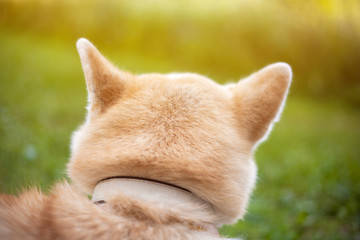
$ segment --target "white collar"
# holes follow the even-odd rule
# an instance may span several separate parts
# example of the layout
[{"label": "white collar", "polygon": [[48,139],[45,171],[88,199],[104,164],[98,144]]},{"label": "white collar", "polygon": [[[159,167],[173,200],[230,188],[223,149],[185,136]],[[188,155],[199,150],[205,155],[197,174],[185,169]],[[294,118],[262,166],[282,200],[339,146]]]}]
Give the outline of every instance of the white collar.
[{"label": "white collar", "polygon": [[172,206],[178,206],[188,202],[191,202],[205,207],[205,209],[212,211],[213,209],[212,205],[201,198],[192,193],[191,192],[171,184],[163,183],[156,181],[148,179],[137,178],[127,177],[121,177],[119,178],[111,178],[104,180],[100,181],[96,186],[92,198],[93,202],[103,201],[107,199],[117,193],[120,193],[124,195],[138,199],[146,200],[154,202],[163,202],[168,204]]},{"label": "white collar", "polygon": [[[210,213],[214,213],[214,209],[212,205],[203,199],[188,191],[177,186],[147,179],[121,177],[119,178],[111,178],[103,180],[96,185],[93,193],[92,200],[95,204],[104,203],[112,196],[118,193],[135,199],[161,203],[165,203],[169,206],[174,208],[191,203],[202,207]],[[192,229],[200,231],[210,231],[218,234],[217,230],[214,224],[210,223],[199,225],[194,225]]]}]

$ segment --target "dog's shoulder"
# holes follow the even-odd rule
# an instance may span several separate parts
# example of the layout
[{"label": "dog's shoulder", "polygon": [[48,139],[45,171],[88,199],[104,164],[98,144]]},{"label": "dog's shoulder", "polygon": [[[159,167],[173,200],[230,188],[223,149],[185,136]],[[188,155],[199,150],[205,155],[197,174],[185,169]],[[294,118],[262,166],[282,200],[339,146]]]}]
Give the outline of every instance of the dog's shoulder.
[{"label": "dog's shoulder", "polygon": [[212,235],[205,231],[199,231],[195,229],[189,232],[189,225],[183,223],[188,222],[192,224],[193,219],[196,223],[196,218],[192,219],[181,213],[176,213],[169,209],[159,206],[143,204],[137,201],[133,201],[125,196],[117,196],[116,200],[107,204],[101,205],[97,205],[90,201],[88,196],[79,191],[76,187],[66,182],[62,182],[55,185],[48,195],[35,188],[25,191],[18,196],[6,195],[4,194],[0,195],[0,239],[89,239],[114,239],[220,239],[220,237]]}]

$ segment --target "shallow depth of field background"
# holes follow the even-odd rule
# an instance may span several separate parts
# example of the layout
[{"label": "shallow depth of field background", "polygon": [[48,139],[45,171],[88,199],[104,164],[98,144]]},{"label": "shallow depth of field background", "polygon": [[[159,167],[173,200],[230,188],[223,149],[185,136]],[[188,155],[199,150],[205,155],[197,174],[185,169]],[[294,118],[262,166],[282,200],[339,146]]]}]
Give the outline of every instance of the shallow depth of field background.
[{"label": "shallow depth of field background", "polygon": [[89,38],[107,57],[120,68],[138,73],[153,72],[196,72],[207,76],[221,83],[238,80],[271,63],[278,61],[288,62],[293,67],[294,77],[287,104],[280,123],[276,125],[267,142],[261,145],[256,153],[259,174],[257,187],[253,195],[245,220],[221,229],[222,235],[250,239],[360,239],[360,2],[356,0],[324,0],[312,1],[290,0],[217,1],[213,0],[149,1],[73,1],[67,0],[19,1],[0,1],[0,192],[17,193],[23,186],[36,185],[48,191],[53,183],[65,177],[65,168],[69,153],[69,142],[71,133],[84,119],[86,100],[85,83],[75,45],[76,40],[81,37]]}]

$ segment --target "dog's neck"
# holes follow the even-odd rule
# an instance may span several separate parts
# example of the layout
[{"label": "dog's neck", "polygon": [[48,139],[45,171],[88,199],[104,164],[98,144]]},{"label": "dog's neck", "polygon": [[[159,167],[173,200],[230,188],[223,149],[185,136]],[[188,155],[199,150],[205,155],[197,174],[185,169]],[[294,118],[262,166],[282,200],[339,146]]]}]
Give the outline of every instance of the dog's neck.
[{"label": "dog's neck", "polygon": [[[200,208],[208,214],[212,215],[214,211],[213,207],[211,204],[187,190],[177,186],[147,179],[131,178],[122,177],[120,178],[112,178],[101,181],[96,186],[91,200],[96,204],[106,203],[107,200],[112,198],[117,195],[122,195],[138,201],[147,201],[164,205],[166,205],[173,209],[180,209],[185,206],[194,206],[198,209]],[[199,224],[195,224],[191,227],[193,230],[214,232],[212,233],[218,234],[215,224],[206,222]]]}]

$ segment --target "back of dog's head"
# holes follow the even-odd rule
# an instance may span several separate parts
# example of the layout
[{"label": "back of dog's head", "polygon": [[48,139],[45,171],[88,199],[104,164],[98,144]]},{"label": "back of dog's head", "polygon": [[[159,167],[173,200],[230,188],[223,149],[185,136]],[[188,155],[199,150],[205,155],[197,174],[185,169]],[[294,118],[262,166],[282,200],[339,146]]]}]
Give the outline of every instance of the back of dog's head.
[{"label": "back of dog's head", "polygon": [[124,176],[147,178],[174,184],[193,192],[213,205],[221,223],[230,223],[243,216],[251,192],[254,186],[256,177],[256,167],[252,157],[255,146],[264,139],[281,110],[291,79],[291,70],[288,65],[281,63],[271,65],[236,84],[221,86],[211,80],[196,74],[153,74],[135,75],[117,69],[103,57],[91,43],[84,39],[80,39],[77,45],[85,75],[88,92],[88,115],[86,121],[73,135],[71,160],[68,165],[68,172],[72,180],[90,195],[98,182],[109,177]]}]

